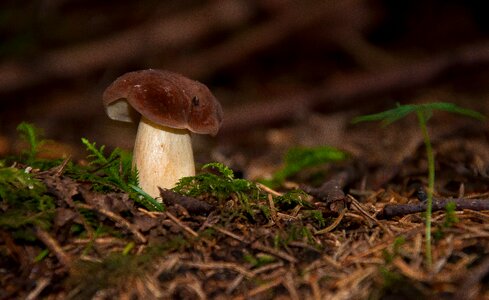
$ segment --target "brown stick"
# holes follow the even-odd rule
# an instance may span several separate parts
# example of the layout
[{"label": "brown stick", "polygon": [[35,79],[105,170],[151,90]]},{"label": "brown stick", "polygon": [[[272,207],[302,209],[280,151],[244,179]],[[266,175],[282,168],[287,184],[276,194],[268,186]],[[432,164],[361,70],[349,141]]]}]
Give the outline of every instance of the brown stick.
[{"label": "brown stick", "polygon": [[[489,210],[489,199],[435,199],[433,202],[432,211],[436,211],[444,209],[449,202],[454,202],[456,206],[455,209],[458,210],[469,209],[477,211],[485,210]],[[426,211],[426,205],[425,201],[420,203],[413,204],[393,205],[386,205],[383,210],[383,212],[377,217],[382,218],[390,218],[398,216]]]},{"label": "brown stick", "polygon": [[206,202],[193,197],[185,196],[172,191],[173,190],[159,188],[160,194],[162,197],[165,205],[169,206],[173,205],[178,204],[185,208],[190,214],[197,214],[204,215],[209,213],[214,207]]},{"label": "brown stick", "polygon": [[62,248],[56,240],[50,236],[48,232],[37,226],[35,228],[35,233],[37,238],[43,242],[46,246],[58,259],[63,266],[68,267],[71,265],[71,258],[64,252]]},{"label": "brown stick", "polygon": [[87,204],[80,203],[76,205],[79,208],[85,209],[92,210],[101,214],[107,217],[120,225],[124,227],[134,235],[136,239],[139,243],[146,243],[147,241],[146,237],[140,233],[138,229],[132,224],[128,221],[122,217],[110,211],[106,210],[102,208],[98,208]]}]

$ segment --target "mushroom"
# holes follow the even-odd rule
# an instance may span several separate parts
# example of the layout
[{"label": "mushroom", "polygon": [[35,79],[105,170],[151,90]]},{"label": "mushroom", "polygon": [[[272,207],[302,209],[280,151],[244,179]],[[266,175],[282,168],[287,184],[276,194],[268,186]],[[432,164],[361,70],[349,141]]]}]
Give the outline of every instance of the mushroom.
[{"label": "mushroom", "polygon": [[222,119],[222,109],[218,101],[204,84],[190,79],[178,74],[167,71],[150,69],[127,73],[116,79],[105,91],[103,95],[103,103],[109,118],[120,121],[131,122],[137,121],[139,112],[140,117],[133,155],[133,167],[137,168],[139,179],[139,185],[148,194],[155,198],[159,196],[158,186],[164,188],[172,188],[183,177],[195,175],[195,170],[190,133],[217,135]]}]

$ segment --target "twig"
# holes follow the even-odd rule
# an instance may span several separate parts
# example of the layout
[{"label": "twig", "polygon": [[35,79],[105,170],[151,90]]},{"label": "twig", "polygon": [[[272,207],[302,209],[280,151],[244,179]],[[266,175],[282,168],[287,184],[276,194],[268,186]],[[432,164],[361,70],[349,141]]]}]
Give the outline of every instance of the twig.
[{"label": "twig", "polygon": [[380,222],[375,218],[369,214],[355,198],[350,195],[347,195],[347,196],[351,201],[352,205],[359,210],[360,214],[361,213],[378,226],[385,232],[390,236],[393,236],[393,233],[386,227]]},{"label": "twig", "polygon": [[341,222],[346,213],[347,209],[343,209],[340,213],[340,214],[331,225],[325,228],[318,231],[314,232],[315,235],[323,234],[331,231],[338,226]]},{"label": "twig", "polygon": [[318,275],[314,272],[313,274],[309,274],[308,279],[309,280],[307,280],[310,286],[312,293],[312,299],[317,300],[318,300],[322,299],[321,295],[321,291],[319,287],[318,280]]},{"label": "twig", "polygon": [[139,243],[145,243],[148,241],[147,240],[139,231],[135,226],[120,216],[110,211],[106,210],[102,208],[97,208],[87,204],[79,203],[75,205],[79,208],[91,210],[95,211],[105,216],[126,228],[128,230],[134,235]]},{"label": "twig", "polygon": [[[283,267],[283,264],[284,265],[282,261],[279,261],[279,262],[271,264],[265,265],[256,269],[255,268],[252,272],[255,276],[261,273],[269,271],[278,268]],[[242,281],[244,278],[244,276],[245,275],[241,274],[236,277],[228,287],[226,290],[226,294],[231,294],[237,287]]]},{"label": "twig", "polygon": [[198,233],[197,233],[189,227],[181,222],[179,219],[169,212],[165,212],[166,216],[172,220],[173,222],[186,231],[192,235],[192,236],[197,237],[198,237]]},{"label": "twig", "polygon": [[[436,211],[444,209],[448,203],[452,202],[456,205],[455,209],[458,210],[469,209],[478,211],[483,210],[489,210],[489,199],[439,199],[433,199],[433,204],[432,211]],[[390,218],[398,216],[426,211],[426,203],[421,202],[414,204],[390,205],[386,205],[383,210],[383,211],[379,216],[379,218]]]},{"label": "twig", "polygon": [[183,262],[182,264],[190,267],[194,267],[200,269],[228,269],[233,270],[249,278],[253,278],[254,277],[254,273],[250,271],[247,270],[241,266],[237,264],[229,262],[190,262],[186,261],[188,262]]},{"label": "twig", "polygon": [[274,196],[282,196],[283,194],[272,189],[260,183],[256,183],[256,184],[259,188],[260,189],[268,193],[273,195]]},{"label": "twig", "polygon": [[38,226],[36,226],[35,229],[35,233],[37,238],[43,242],[46,246],[58,259],[61,263],[63,265],[66,267],[70,267],[71,263],[71,258],[64,252],[62,248],[56,240],[49,235],[50,234]]},{"label": "twig", "polygon": [[317,188],[312,187],[305,185],[301,186],[304,191],[314,197],[329,209],[336,212],[340,212],[342,210],[346,207],[346,198],[345,194],[343,190],[347,184],[348,184],[358,177],[358,170],[356,170],[352,167],[349,167],[335,174],[334,176]]},{"label": "twig", "polygon": [[297,259],[282,251],[274,249],[270,247],[265,246],[258,242],[258,241],[251,243],[247,241],[243,238],[235,234],[224,229],[215,226],[210,227],[213,228],[218,231],[229,236],[230,237],[244,243],[249,244],[253,249],[265,252],[273,255],[283,259],[290,262],[291,263],[296,263]]},{"label": "twig", "polygon": [[419,269],[415,269],[404,261],[401,257],[398,257],[393,260],[392,264],[400,270],[401,274],[402,274],[407,277],[420,282],[425,282],[429,280],[429,275],[424,272],[420,271]]},{"label": "twig", "polygon": [[168,189],[159,188],[160,194],[164,201],[165,205],[169,206],[173,205],[178,204],[185,208],[190,214],[208,214],[214,207],[206,202],[193,197],[185,196],[172,191]]},{"label": "twig", "polygon": [[263,245],[259,242],[255,242],[250,245],[253,249],[265,252],[281,258],[291,263],[297,263],[297,259],[294,257],[282,251]]},{"label": "twig", "polygon": [[299,294],[295,285],[295,283],[294,279],[290,270],[285,274],[283,284],[288,291],[290,296],[290,299],[294,300],[298,300],[300,299]]},{"label": "twig", "polygon": [[272,194],[268,194],[268,201],[270,209],[270,215],[274,223],[281,229],[283,229],[283,228],[277,216],[277,210],[274,204],[273,198]]},{"label": "twig", "polygon": [[53,169],[56,170],[54,175],[57,177],[60,177],[63,173],[65,170],[67,165],[71,160],[71,155],[70,155],[66,158],[65,158],[61,164]]},{"label": "twig", "polygon": [[43,291],[46,286],[48,286],[51,281],[51,278],[45,277],[44,277],[37,280],[36,285],[36,287],[29,293],[25,299],[26,300],[32,300],[39,299],[39,294]]},{"label": "twig", "polygon": [[225,229],[221,228],[217,226],[209,226],[212,228],[234,239],[243,243],[247,243],[247,241],[243,240],[245,239]]},{"label": "twig", "polygon": [[[278,277],[273,280],[267,283],[261,285],[249,291],[246,295],[247,298],[251,298],[272,288],[279,285],[283,282],[283,278],[282,277]],[[245,299],[245,297],[244,296],[239,296],[233,299],[237,300]]]}]

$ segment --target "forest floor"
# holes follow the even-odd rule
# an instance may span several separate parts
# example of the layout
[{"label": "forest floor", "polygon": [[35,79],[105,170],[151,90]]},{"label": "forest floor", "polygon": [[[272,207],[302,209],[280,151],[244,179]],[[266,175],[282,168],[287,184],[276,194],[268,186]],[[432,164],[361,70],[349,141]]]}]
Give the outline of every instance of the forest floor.
[{"label": "forest floor", "polygon": [[[185,179],[173,190],[162,190],[163,204],[153,204],[134,188],[135,181],[128,154],[118,149],[110,153],[85,140],[89,156],[83,160],[41,158],[48,143],[40,140],[34,127],[25,124],[18,129],[27,142],[26,150],[18,155],[3,158],[0,170],[1,215],[0,220],[0,299],[171,299],[434,299],[487,299],[489,295],[489,174],[488,131],[485,123],[436,112],[429,122],[436,156],[436,179],[432,219],[432,264],[427,263],[425,241],[425,220],[427,176],[427,162],[422,136],[413,119],[407,118],[383,128],[376,124],[346,125],[344,129],[348,137],[341,150],[329,147],[290,148],[285,158],[274,168],[272,162],[281,160],[271,146],[293,144],[291,128],[276,129],[266,135],[273,143],[262,141],[264,149],[254,156],[238,168],[237,158],[227,158],[234,171],[219,163],[207,165],[197,176]],[[263,180],[247,180],[240,177],[259,177]]]},{"label": "forest floor", "polygon": [[[374,122],[351,124],[355,117],[393,108],[397,101],[403,104],[451,102],[489,116],[489,31],[486,1],[375,1],[367,0],[315,1],[236,0],[230,1],[101,1],[5,1],[0,12],[0,284],[0,299],[473,299],[489,299],[489,123],[436,110],[427,122],[434,153],[435,173],[431,235],[428,251],[425,243],[429,164],[423,133],[412,115],[384,127]],[[108,120],[101,102],[104,88],[125,72],[150,68],[175,71],[205,83],[224,107],[224,121],[217,137],[192,136],[198,176],[182,180],[174,190],[162,190],[161,199],[148,198],[138,189],[129,151],[133,146],[136,127]],[[22,122],[32,122],[46,131],[46,141],[34,126]]]}]

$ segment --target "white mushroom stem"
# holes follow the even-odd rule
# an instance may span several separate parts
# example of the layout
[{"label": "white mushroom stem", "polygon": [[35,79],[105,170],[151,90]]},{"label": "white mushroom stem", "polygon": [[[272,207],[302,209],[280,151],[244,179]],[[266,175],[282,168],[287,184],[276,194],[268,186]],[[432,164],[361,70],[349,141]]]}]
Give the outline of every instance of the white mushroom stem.
[{"label": "white mushroom stem", "polygon": [[133,160],[133,167],[137,168],[139,176],[139,185],[148,194],[155,198],[161,196],[157,187],[168,188],[172,188],[183,177],[196,175],[190,136],[190,132],[185,129],[175,129],[155,124],[143,117],[140,121],[134,147]]}]

